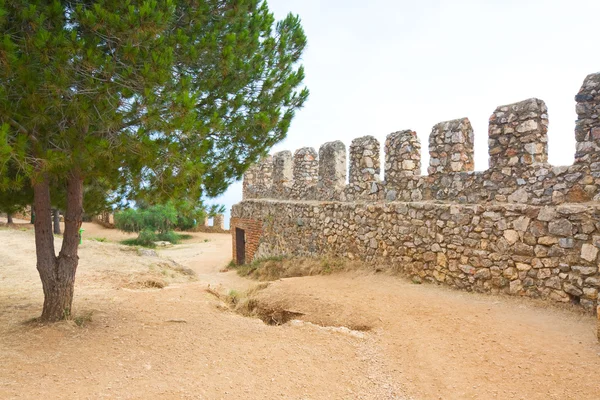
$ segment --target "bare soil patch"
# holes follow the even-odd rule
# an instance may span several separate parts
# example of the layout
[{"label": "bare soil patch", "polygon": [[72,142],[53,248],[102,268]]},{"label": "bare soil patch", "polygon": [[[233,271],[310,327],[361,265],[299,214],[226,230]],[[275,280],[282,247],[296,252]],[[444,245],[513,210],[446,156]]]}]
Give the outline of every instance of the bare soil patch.
[{"label": "bare soil patch", "polygon": [[372,337],[377,339],[378,347],[391,367],[392,380],[406,385],[406,393],[417,398],[490,398],[557,399],[596,398],[600,392],[600,381],[586,378],[594,375],[600,366],[600,347],[594,336],[595,318],[572,310],[555,309],[523,299],[503,298],[460,292],[429,285],[417,285],[381,274],[360,272],[287,279],[276,282],[256,294],[252,300],[263,309],[294,310],[300,320],[321,326],[346,327],[352,330],[367,330]]},{"label": "bare soil patch", "polygon": [[[276,272],[270,272],[272,283],[261,283],[238,276],[235,271],[221,272],[231,259],[230,235],[194,233],[191,240],[167,249],[157,249],[158,257],[141,256],[134,250],[116,243],[122,234],[94,225],[85,231],[76,285],[75,320],[49,326],[27,323],[40,314],[42,301],[41,285],[37,275],[32,231],[0,228],[0,398],[127,399],[217,399],[234,398],[257,399],[273,398],[300,399],[463,399],[467,398],[596,399],[600,390],[597,372],[600,368],[600,348],[595,338],[595,318],[571,311],[548,308],[529,301],[470,294],[428,285],[415,285],[395,277],[363,271],[278,279]],[[146,283],[153,278],[167,284],[161,289]],[[263,318],[248,318],[234,311],[244,307],[249,315]],[[107,239],[103,242],[90,240],[95,237]]]}]

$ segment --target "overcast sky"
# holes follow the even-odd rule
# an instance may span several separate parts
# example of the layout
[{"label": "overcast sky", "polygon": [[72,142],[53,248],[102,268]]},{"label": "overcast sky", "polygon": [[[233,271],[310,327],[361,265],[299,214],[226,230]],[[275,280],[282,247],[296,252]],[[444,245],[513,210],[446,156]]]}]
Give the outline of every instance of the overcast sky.
[{"label": "overcast sky", "polygon": [[[497,106],[536,97],[545,101],[549,109],[549,162],[555,165],[572,165],[575,150],[574,123],[576,118],[574,97],[587,74],[600,71],[600,1],[596,0],[395,0],[268,0],[269,6],[278,20],[291,12],[300,16],[309,41],[303,59],[310,96],[303,109],[298,112],[284,141],[275,146],[272,152],[310,146],[316,149],[326,141],[341,140],[348,146],[355,137],[373,135],[383,143],[386,134],[409,128],[416,131],[422,143],[422,174],[426,174],[428,159],[428,136],[435,123],[468,116],[475,131],[475,170],[487,169],[487,120]],[[242,198],[240,182],[231,186],[226,193],[214,201],[226,205],[228,210]]]}]

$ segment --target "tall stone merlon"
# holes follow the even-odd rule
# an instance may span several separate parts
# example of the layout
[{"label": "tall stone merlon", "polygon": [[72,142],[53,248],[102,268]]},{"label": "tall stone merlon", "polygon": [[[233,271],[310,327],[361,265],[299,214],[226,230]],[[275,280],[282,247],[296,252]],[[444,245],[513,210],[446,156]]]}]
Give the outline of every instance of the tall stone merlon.
[{"label": "tall stone merlon", "polygon": [[319,189],[328,191],[343,190],[346,184],[347,165],[346,164],[346,148],[343,142],[339,141],[334,141],[332,142],[328,142],[322,145],[319,150],[319,167],[318,171],[319,179],[318,181]]},{"label": "tall stone merlon", "polygon": [[428,169],[429,175],[474,171],[474,136],[472,127],[468,118],[463,118],[437,124],[433,128],[429,138],[430,163]]},{"label": "tall stone merlon", "polygon": [[392,184],[401,182],[403,178],[409,176],[416,176],[420,175],[421,165],[421,145],[416,133],[408,129],[403,131],[395,132],[388,135],[385,142],[385,181]]},{"label": "tall stone merlon", "polygon": [[310,147],[306,147],[297,150],[294,154],[293,159],[293,188],[292,186],[293,197],[297,199],[306,199],[310,197],[312,190],[318,181],[318,171],[319,165],[318,160],[318,156],[314,148]]},{"label": "tall stone merlon", "polygon": [[534,164],[547,163],[548,158],[547,137],[548,122],[547,107],[542,100],[533,98],[517,103],[498,107],[490,118],[489,123],[489,169],[502,171],[506,175],[510,175],[517,171],[525,169]]},{"label": "tall stone merlon", "polygon": [[587,76],[579,92],[575,97],[577,103],[576,110],[578,117],[575,130],[576,143],[575,164],[587,163],[591,166],[593,171],[600,171],[600,139],[600,73],[595,73]]},{"label": "tall stone merlon", "polygon": [[275,197],[285,197],[287,192],[290,190],[293,185],[293,159],[291,151],[281,151],[273,155],[273,188],[272,190]]},{"label": "tall stone merlon", "polygon": [[272,156],[268,155],[262,159],[256,164],[249,168],[244,175],[243,180],[243,199],[252,198],[260,198],[269,197],[272,185],[273,161]]},{"label": "tall stone merlon", "polygon": [[380,173],[380,145],[376,138],[372,136],[365,136],[352,140],[350,148],[349,184],[354,185],[364,183],[379,181]]}]

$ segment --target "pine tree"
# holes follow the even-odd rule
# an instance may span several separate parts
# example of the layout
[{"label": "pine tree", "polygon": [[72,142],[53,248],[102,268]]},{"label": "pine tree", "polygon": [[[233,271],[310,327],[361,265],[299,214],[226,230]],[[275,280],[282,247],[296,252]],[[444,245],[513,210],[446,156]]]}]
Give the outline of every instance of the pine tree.
[{"label": "pine tree", "polygon": [[[307,42],[298,17],[290,15],[280,22],[275,21],[265,1],[251,0],[0,0],[0,124],[0,190],[6,190],[17,180],[28,179],[34,194],[37,267],[42,281],[45,298],[41,321],[54,321],[68,317],[71,311],[75,274],[78,263],[78,235],[83,209],[84,185],[100,180],[111,182],[125,198],[150,199],[156,202],[173,198],[197,199],[220,194],[252,164],[286,135],[295,111],[302,106],[308,95],[307,89],[302,89],[303,69],[298,63]],[[51,222],[51,182],[66,182],[65,231],[60,253],[55,255]],[[7,173],[8,165],[17,165],[17,177]]]}]

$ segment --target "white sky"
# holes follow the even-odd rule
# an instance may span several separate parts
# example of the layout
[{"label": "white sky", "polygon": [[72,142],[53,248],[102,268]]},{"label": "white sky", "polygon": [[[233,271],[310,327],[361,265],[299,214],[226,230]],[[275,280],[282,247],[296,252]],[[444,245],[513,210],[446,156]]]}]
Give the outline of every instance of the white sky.
[{"label": "white sky", "polygon": [[[268,0],[269,6],[279,20],[290,12],[300,15],[308,40],[302,63],[306,71],[305,83],[311,93],[303,109],[298,111],[286,139],[274,147],[272,152],[310,146],[316,149],[325,141],[342,140],[348,148],[353,138],[373,134],[382,144],[386,135],[399,130],[411,129],[416,131],[422,143],[422,174],[426,174],[428,162],[428,137],[432,127],[439,122],[464,117],[469,117],[475,131],[475,170],[487,169],[487,120],[497,106],[536,97],[545,101],[549,109],[549,162],[555,165],[570,165],[575,151],[574,122],[576,118],[574,97],[587,74],[600,71],[600,0],[398,0]],[[239,181],[213,202],[225,204],[228,210],[242,198]]]}]

